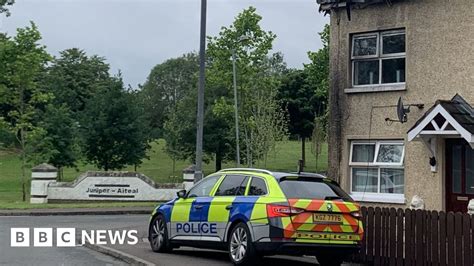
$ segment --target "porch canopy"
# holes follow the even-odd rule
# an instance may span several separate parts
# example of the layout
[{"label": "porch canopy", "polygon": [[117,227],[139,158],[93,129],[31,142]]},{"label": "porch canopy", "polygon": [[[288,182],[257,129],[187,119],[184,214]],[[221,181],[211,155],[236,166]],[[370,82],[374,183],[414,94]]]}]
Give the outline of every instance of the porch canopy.
[{"label": "porch canopy", "polygon": [[418,138],[422,140],[428,146],[434,157],[436,146],[435,140],[438,138],[464,138],[474,149],[474,108],[464,99],[460,95],[456,94],[451,100],[438,100],[417,122],[408,132],[408,142]]}]

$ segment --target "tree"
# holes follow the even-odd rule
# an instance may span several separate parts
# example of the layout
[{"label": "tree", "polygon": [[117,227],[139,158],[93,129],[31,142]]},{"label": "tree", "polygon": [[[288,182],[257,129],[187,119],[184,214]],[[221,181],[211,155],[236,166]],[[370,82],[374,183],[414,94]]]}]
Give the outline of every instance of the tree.
[{"label": "tree", "polygon": [[301,138],[301,158],[304,164],[306,159],[305,152],[305,147],[306,139],[312,136],[314,125],[314,120],[317,113],[318,105],[314,90],[307,83],[307,76],[305,72],[301,70],[292,70],[285,75],[279,88],[279,92],[278,97],[287,109],[289,116],[289,130],[290,134],[297,135]]},{"label": "tree", "polygon": [[17,34],[13,39],[4,36],[0,38],[0,84],[1,124],[16,136],[20,150],[21,168],[22,200],[26,201],[26,170],[28,155],[27,150],[33,137],[42,134],[43,131],[36,122],[38,111],[51,97],[51,95],[42,90],[38,83],[40,77],[44,71],[46,65],[50,58],[44,46],[40,45],[41,35],[33,22],[29,27],[18,29]]},{"label": "tree", "polygon": [[177,58],[169,59],[163,63],[156,65],[152,70],[143,86],[141,93],[141,97],[143,97],[145,109],[146,118],[152,130],[152,137],[158,138],[163,136],[163,128],[166,117],[174,111],[179,101],[191,90],[196,87],[198,68],[198,56],[194,53],[189,53]]},{"label": "tree", "polygon": [[146,151],[150,148],[148,132],[142,111],[139,106],[136,95],[131,92],[126,92],[123,88],[123,83],[120,77],[115,78],[111,78],[106,86],[100,90],[87,102],[81,126],[84,132],[83,149],[86,159],[100,168],[106,171],[111,170],[121,169],[128,165],[138,166],[144,158],[147,158]]},{"label": "tree", "polygon": [[325,115],[328,103],[329,81],[329,26],[330,25],[326,24],[323,31],[319,33],[323,46],[322,48],[315,52],[308,52],[308,56],[311,62],[311,63],[304,65],[304,71],[306,74],[306,81],[308,85],[314,92],[316,99],[318,103],[317,113],[317,117]]},{"label": "tree", "polygon": [[[216,171],[220,170],[224,161],[231,159],[235,152],[234,146],[235,141],[232,129],[233,117],[233,108],[231,104],[227,102],[225,98],[221,97],[213,102],[209,102],[210,97],[206,97],[205,111],[204,116],[204,125],[203,146],[204,156],[203,160],[207,163],[213,158],[215,158],[215,167]],[[196,117],[195,107],[197,103],[196,95],[196,91],[192,91],[177,104],[176,112],[171,112],[164,125],[165,131],[164,137],[167,143],[166,150],[174,160],[179,159],[195,159],[196,123],[195,125]]]},{"label": "tree", "polygon": [[36,136],[39,137],[32,142],[34,143],[32,153],[36,157],[32,160],[36,163],[48,162],[50,164],[55,166],[59,171],[58,179],[61,180],[63,176],[63,171],[64,167],[76,167],[76,162],[79,156],[78,136],[77,132],[78,128],[78,124],[73,114],[65,104],[57,106],[50,103],[41,117],[41,121],[39,124],[43,130],[43,134]]},{"label": "tree", "polygon": [[0,0],[0,14],[4,13],[7,15],[5,16],[10,16],[10,12],[7,6],[9,6],[13,5],[15,1],[13,0]]},{"label": "tree", "polygon": [[[214,104],[219,97],[224,97],[227,104],[233,105],[232,72],[232,64],[231,55],[234,50],[236,56],[238,93],[239,105],[238,103],[240,130],[243,141],[243,156],[248,166],[252,166],[254,161],[265,157],[273,145],[272,143],[285,135],[284,124],[285,124],[283,112],[278,104],[274,104],[276,100],[276,91],[279,81],[277,75],[284,66],[281,54],[272,55],[268,54],[272,48],[272,42],[277,36],[270,31],[263,30],[260,25],[262,18],[253,6],[239,13],[230,27],[222,27],[218,36],[209,38],[208,49],[208,81],[207,91],[216,98],[210,103]],[[272,124],[265,123],[261,120],[269,117],[273,118]],[[224,110],[233,111],[229,108]]]},{"label": "tree", "polygon": [[86,102],[95,95],[100,88],[103,88],[104,84],[108,82],[110,69],[104,58],[95,55],[90,57],[82,50],[76,48],[72,48],[60,52],[59,58],[54,59],[46,74],[43,79],[42,86],[51,91],[54,95],[54,105],[60,105],[64,104],[73,112],[74,118],[77,118],[78,113],[84,110]]}]

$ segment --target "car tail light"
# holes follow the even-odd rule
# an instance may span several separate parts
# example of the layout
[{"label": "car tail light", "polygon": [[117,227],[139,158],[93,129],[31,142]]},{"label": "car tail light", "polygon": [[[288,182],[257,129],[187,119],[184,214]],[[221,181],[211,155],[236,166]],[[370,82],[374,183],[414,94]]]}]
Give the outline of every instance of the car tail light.
[{"label": "car tail light", "polygon": [[269,218],[276,217],[286,217],[299,214],[303,212],[304,212],[304,210],[299,208],[291,207],[292,206],[279,205],[267,204],[267,215]]},{"label": "car tail light", "polygon": [[350,213],[354,218],[361,219],[362,217],[362,215],[360,211],[355,211]]}]

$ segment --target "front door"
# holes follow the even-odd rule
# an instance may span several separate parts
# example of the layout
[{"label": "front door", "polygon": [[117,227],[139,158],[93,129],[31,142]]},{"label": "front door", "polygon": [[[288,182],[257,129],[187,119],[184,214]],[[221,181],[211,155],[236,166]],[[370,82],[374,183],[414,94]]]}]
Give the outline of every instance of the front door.
[{"label": "front door", "polygon": [[467,212],[467,208],[469,200],[474,198],[474,148],[473,150],[465,140],[452,140],[446,140],[446,205],[447,211],[460,212]]}]

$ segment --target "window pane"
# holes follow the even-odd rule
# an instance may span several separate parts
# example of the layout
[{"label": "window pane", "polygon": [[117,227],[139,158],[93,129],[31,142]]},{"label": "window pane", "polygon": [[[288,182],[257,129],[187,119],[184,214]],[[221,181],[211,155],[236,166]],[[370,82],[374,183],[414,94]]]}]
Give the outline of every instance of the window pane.
[{"label": "window pane", "polygon": [[398,58],[396,59],[386,59],[382,60],[382,83],[396,83],[405,82],[405,58]]},{"label": "window pane", "polygon": [[460,145],[454,145],[452,148],[452,192],[455,193],[461,193],[461,188],[462,168],[462,146]]},{"label": "window pane", "polygon": [[465,147],[466,151],[466,156],[465,160],[466,168],[466,193],[470,194],[474,194],[474,149],[473,149],[466,145]]},{"label": "window pane", "polygon": [[260,178],[252,178],[251,184],[250,186],[248,195],[263,195],[267,194],[267,190],[266,186],[265,181]]},{"label": "window pane", "polygon": [[400,53],[404,53],[405,51],[405,34],[399,34],[395,35],[382,35],[383,49],[383,54]]},{"label": "window pane", "polygon": [[401,163],[404,146],[405,145],[399,144],[381,144],[379,148],[377,159],[377,162],[384,163]]},{"label": "window pane", "polygon": [[221,176],[209,176],[211,177],[207,177],[190,189],[188,196],[189,197],[200,197],[209,196],[210,192],[220,177]]},{"label": "window pane", "polygon": [[215,196],[227,196],[244,195],[246,186],[248,180],[246,176],[238,175],[227,175],[220,185],[219,186],[218,190],[216,191]]},{"label": "window pane", "polygon": [[352,158],[352,162],[373,162],[374,160],[375,144],[353,144]]},{"label": "window pane", "polygon": [[404,169],[383,169],[383,168],[379,171],[381,171],[381,185],[380,192],[383,193],[404,194]]},{"label": "window pane", "polygon": [[282,190],[288,199],[318,199],[335,198],[340,198],[346,201],[352,201],[352,199],[341,189],[337,186],[333,184],[316,179],[300,177],[296,179],[287,179],[283,178],[279,184]]},{"label": "window pane", "polygon": [[379,60],[364,60],[362,61],[355,61],[354,64],[354,85],[362,85],[379,84]]},{"label": "window pane", "polygon": [[354,39],[353,56],[357,56],[376,55],[377,53],[377,36],[368,36],[364,37],[355,37]]},{"label": "window pane", "polygon": [[376,168],[352,168],[352,191],[355,192],[372,192],[377,193],[378,181],[378,169]]}]

